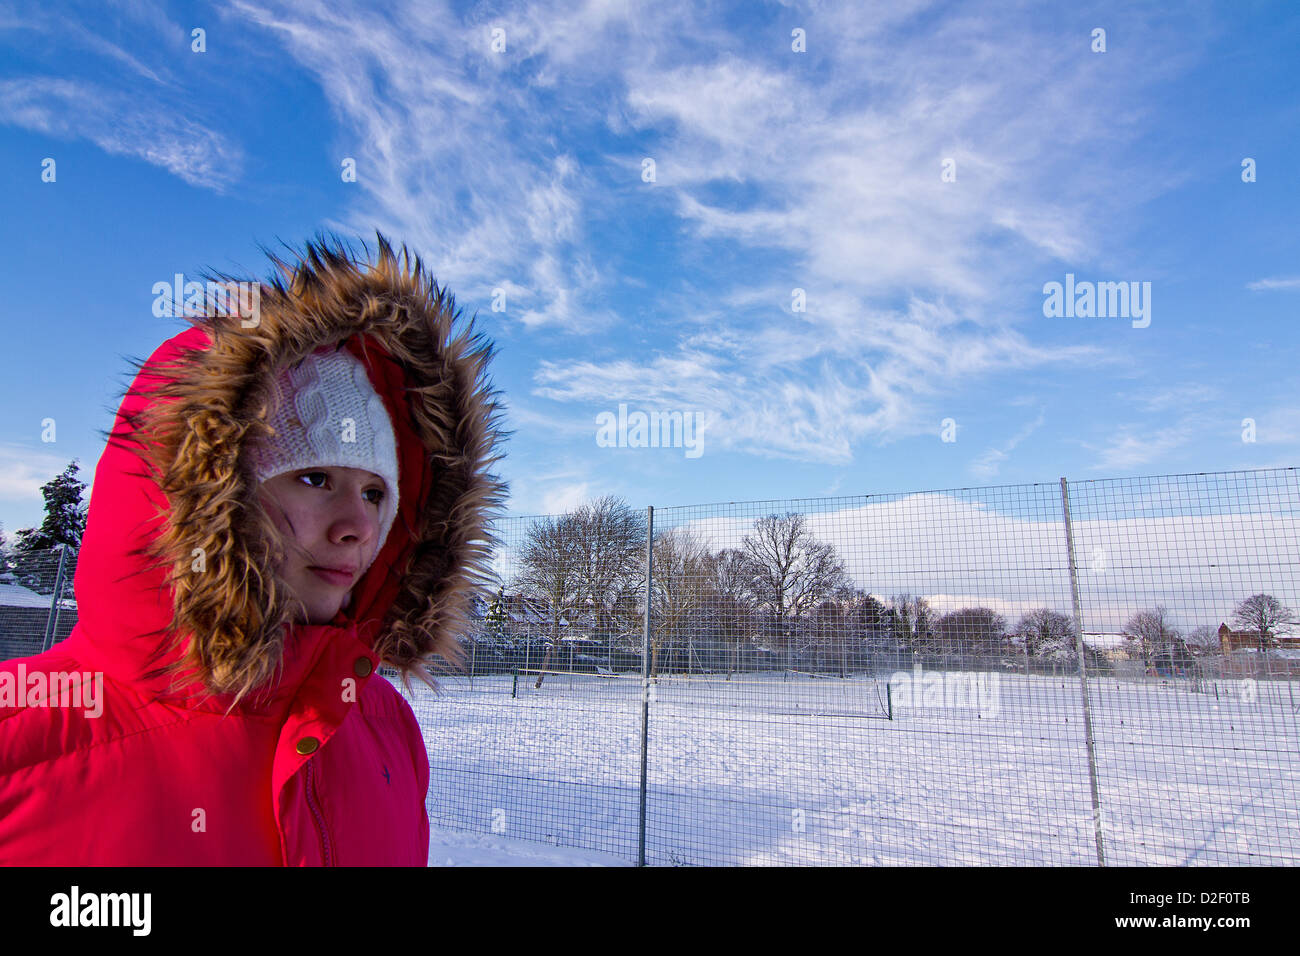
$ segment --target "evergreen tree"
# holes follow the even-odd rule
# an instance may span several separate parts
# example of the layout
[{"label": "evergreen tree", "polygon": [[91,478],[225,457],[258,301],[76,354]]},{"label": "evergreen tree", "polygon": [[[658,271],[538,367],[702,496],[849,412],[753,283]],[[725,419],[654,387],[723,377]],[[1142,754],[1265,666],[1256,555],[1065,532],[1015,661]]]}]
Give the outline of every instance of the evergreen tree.
[{"label": "evergreen tree", "polygon": [[0,524],[0,583],[13,583],[14,579],[12,571],[11,562],[8,549],[6,545],[7,539],[2,526],[4,525]]},{"label": "evergreen tree", "polygon": [[[53,594],[60,557],[58,549],[79,550],[86,526],[86,506],[81,502],[85,485],[76,477],[78,465],[75,459],[62,474],[41,487],[45,502],[45,518],[39,529],[27,528],[15,532],[16,540],[0,560],[0,573],[6,580],[43,595]],[[71,597],[73,564],[66,566],[60,597]]]},{"label": "evergreen tree", "polygon": [[504,604],[504,587],[501,587],[492,601],[486,615],[485,620],[488,635],[492,640],[500,642],[506,638],[506,616]]},{"label": "evergreen tree", "polygon": [[86,522],[86,509],[81,500],[86,485],[76,477],[79,467],[75,459],[62,473],[41,488],[45,503],[45,518],[39,529],[26,528],[16,532],[17,540],[13,549],[16,555],[52,549],[61,545],[79,548],[84,534]]}]

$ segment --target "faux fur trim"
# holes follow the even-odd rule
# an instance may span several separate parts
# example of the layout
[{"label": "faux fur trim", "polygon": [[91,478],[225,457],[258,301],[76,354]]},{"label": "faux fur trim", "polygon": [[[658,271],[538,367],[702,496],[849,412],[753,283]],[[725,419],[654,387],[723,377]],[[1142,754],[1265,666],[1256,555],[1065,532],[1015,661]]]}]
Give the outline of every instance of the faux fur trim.
[{"label": "faux fur trim", "polygon": [[[172,667],[194,668],[210,692],[240,697],[272,678],[282,663],[286,629],[298,607],[270,570],[285,544],[256,498],[257,485],[242,451],[250,441],[273,432],[267,424],[275,374],[324,345],[344,345],[351,337],[367,355],[378,345],[383,362],[395,361],[404,374],[406,415],[430,466],[422,507],[409,511],[403,500],[390,537],[358,589],[373,575],[388,572],[401,582],[373,634],[373,648],[381,661],[436,687],[427,667],[435,655],[456,666],[463,661],[456,635],[466,627],[469,597],[488,588],[493,514],[505,501],[506,485],[487,471],[498,460],[500,406],[485,374],[495,348],[459,318],[453,299],[403,246],[399,258],[384,235],[378,235],[378,262],[358,261],[339,242],[318,237],[293,264],[267,253],[279,274],[261,286],[260,323],[246,330],[238,314],[186,318],[204,330],[211,345],[167,366],[148,366],[157,383],[150,403],[135,423],[147,462],[169,505],[162,528],[146,549],[157,567],[165,568],[175,604],[169,638],[186,652]],[[230,276],[205,272],[204,281],[239,281]],[[192,568],[200,552],[206,565],[200,574]]]}]

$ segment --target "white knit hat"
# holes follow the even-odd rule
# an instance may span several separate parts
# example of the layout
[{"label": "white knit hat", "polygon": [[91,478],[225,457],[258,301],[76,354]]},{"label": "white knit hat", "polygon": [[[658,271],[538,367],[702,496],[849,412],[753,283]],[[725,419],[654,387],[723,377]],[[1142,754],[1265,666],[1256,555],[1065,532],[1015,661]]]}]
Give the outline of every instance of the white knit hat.
[{"label": "white knit hat", "polygon": [[[287,472],[316,467],[350,467],[369,471],[382,477],[388,487],[380,504],[379,542],[374,556],[382,549],[395,518],[399,501],[399,473],[394,430],[382,400],[371,384],[363,364],[346,349],[323,345],[296,365],[281,370],[275,380],[274,408],[268,422],[275,430],[275,436],[254,442],[249,449],[250,461],[258,483]],[[360,573],[373,563],[373,556]]]}]

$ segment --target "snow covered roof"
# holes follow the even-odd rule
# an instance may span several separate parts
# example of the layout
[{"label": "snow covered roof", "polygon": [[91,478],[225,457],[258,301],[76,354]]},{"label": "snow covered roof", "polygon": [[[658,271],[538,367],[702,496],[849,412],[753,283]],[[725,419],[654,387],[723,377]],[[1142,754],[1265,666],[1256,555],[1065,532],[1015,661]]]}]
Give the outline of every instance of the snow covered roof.
[{"label": "snow covered roof", "polygon": [[[43,595],[22,586],[10,583],[0,582],[0,607],[42,608],[47,609],[52,605],[51,595]],[[65,597],[59,604],[64,608],[76,608],[76,601]]]},{"label": "snow covered roof", "polygon": [[1084,632],[1083,637],[1084,643],[1091,646],[1100,647],[1120,647],[1124,645],[1127,639],[1125,635],[1116,633]]}]

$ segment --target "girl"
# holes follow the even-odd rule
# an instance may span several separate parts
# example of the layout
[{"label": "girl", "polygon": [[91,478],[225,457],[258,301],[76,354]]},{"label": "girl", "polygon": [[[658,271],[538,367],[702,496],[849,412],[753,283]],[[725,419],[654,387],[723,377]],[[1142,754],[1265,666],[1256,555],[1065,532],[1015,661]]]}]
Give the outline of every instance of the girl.
[{"label": "girl", "polygon": [[[376,670],[383,663],[434,687],[426,664],[435,654],[455,663],[469,595],[484,584],[491,537],[486,528],[506,489],[489,471],[498,439],[496,394],[484,377],[493,349],[469,328],[455,330],[454,304],[403,247],[400,258],[380,235],[378,263],[357,262],[335,242],[312,243],[292,266],[271,255],[280,274],[262,287],[254,313],[198,318],[141,364],[100,459],[74,582],[80,619],[69,638],[38,657],[0,663],[0,677],[23,675],[28,693],[0,709],[0,863],[79,865],[426,865],[429,833],[425,804],[430,769],[422,735],[407,700]],[[84,706],[95,681],[102,682],[102,701]]]}]

